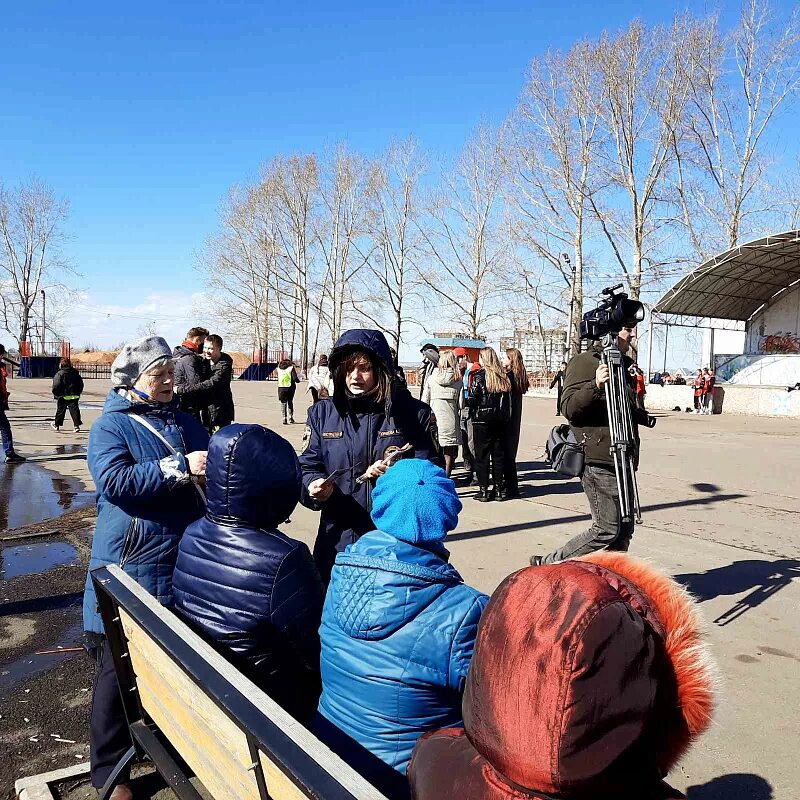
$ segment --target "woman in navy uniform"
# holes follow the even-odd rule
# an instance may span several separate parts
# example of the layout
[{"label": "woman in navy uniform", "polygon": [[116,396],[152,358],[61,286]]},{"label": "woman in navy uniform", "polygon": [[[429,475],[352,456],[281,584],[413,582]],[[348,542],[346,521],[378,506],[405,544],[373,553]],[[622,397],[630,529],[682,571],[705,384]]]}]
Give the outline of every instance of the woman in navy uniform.
[{"label": "woman in navy uniform", "polygon": [[303,476],[303,504],[322,513],[313,557],[326,584],[337,553],[375,527],[370,515],[372,490],[375,480],[389,468],[392,456],[405,447],[401,457],[414,457],[438,461],[434,416],[429,406],[416,399],[397,385],[393,360],[385,336],[377,330],[357,329],[345,332],[339,339],[328,357],[334,388],[333,396],[310,406],[300,460]]}]

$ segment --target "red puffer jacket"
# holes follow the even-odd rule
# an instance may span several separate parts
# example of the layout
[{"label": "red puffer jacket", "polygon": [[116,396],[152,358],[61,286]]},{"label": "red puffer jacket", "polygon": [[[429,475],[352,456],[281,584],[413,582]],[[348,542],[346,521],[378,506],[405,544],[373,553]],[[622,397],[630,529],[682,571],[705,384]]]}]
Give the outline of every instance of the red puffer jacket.
[{"label": "red puffer jacket", "polygon": [[558,564],[527,568],[508,577],[495,592],[482,618],[463,702],[464,726],[425,734],[417,745],[407,772],[415,800],[569,800],[663,800],[683,797],[662,780],[694,738],[709,726],[712,714],[714,666],[701,639],[696,604],[677,583],[622,553],[602,553]]}]

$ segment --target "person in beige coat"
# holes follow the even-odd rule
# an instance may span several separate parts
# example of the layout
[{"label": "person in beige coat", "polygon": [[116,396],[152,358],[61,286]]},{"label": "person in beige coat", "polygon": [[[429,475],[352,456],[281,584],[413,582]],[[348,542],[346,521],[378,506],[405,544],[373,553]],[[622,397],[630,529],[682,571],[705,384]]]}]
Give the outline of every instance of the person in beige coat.
[{"label": "person in beige coat", "polygon": [[445,462],[446,473],[449,478],[454,467],[460,443],[460,412],[463,402],[463,384],[455,355],[449,351],[442,354],[438,364],[426,381],[421,400],[431,406],[437,420],[439,443]]}]

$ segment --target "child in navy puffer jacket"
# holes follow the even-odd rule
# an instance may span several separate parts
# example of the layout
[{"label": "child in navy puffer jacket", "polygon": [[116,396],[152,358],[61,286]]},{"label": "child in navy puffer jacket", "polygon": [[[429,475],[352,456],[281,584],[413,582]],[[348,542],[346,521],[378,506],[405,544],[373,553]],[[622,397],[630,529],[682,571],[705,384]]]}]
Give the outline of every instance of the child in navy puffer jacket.
[{"label": "child in navy puffer jacket", "polygon": [[322,583],[307,546],[276,529],[294,510],[301,492],[300,467],[291,444],[275,433],[259,425],[230,424],[211,438],[206,469],[207,515],[187,528],[180,544],[173,582],[175,611],[294,717],[307,724],[315,710],[319,695],[319,627],[323,597]]},{"label": "child in navy puffer jacket", "polygon": [[427,730],[461,724],[461,700],[479,622],[488,597],[467,585],[448,561],[449,554],[443,545],[446,534],[456,527],[462,505],[443,469],[424,459],[406,459],[396,464],[378,479],[372,495],[372,518],[379,529],[367,533],[337,556],[324,608],[321,629],[323,691],[314,728],[318,736],[388,797],[407,794],[405,770],[417,739]]}]

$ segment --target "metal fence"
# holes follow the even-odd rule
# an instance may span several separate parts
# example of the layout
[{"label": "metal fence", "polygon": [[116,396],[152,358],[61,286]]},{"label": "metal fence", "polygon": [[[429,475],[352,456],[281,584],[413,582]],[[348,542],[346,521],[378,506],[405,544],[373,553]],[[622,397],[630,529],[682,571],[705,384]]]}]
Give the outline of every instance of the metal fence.
[{"label": "metal fence", "polygon": [[[99,379],[110,380],[111,376],[111,365],[105,364],[75,363],[73,365],[83,379]],[[238,367],[234,367],[232,371],[234,379],[238,379],[242,375],[246,368]],[[277,379],[270,376],[270,380]]]}]

